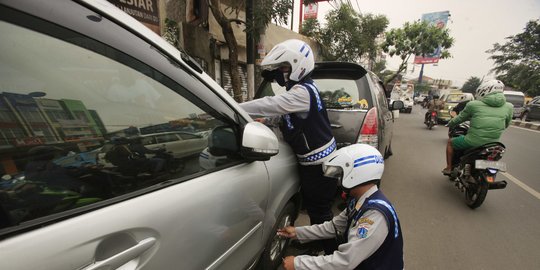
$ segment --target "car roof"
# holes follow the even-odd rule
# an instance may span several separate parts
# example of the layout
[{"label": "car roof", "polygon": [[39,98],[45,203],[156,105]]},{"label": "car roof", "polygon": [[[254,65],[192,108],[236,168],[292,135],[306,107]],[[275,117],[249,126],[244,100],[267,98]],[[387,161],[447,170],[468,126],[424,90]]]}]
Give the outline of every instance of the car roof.
[{"label": "car roof", "polygon": [[368,71],[360,65],[355,63],[334,61],[332,62],[319,62],[315,63],[315,68],[313,74],[314,77],[317,77],[326,75],[330,72],[334,74],[339,74],[349,76],[353,79],[357,79],[361,78],[366,75]]},{"label": "car roof", "polygon": [[524,96],[524,93],[519,91],[506,90],[502,92],[505,94],[514,95]]}]

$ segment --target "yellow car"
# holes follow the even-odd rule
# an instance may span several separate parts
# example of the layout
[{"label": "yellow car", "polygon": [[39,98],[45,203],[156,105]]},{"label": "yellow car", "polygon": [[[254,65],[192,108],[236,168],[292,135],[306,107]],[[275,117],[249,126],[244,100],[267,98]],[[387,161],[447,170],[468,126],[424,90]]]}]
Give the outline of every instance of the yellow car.
[{"label": "yellow car", "polygon": [[444,122],[448,122],[452,117],[450,113],[454,107],[458,104],[463,101],[467,101],[474,100],[474,98],[473,94],[469,93],[451,93],[447,95],[445,95],[441,98],[445,103],[444,109],[442,109],[438,111],[438,115],[439,121]]}]

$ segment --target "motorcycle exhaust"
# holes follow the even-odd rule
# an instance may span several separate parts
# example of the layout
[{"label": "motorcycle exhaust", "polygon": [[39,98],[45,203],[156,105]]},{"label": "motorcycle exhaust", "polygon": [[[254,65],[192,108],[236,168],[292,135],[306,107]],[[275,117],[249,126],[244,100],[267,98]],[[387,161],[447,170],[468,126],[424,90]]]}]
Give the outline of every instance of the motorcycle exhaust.
[{"label": "motorcycle exhaust", "polygon": [[507,186],[507,182],[503,180],[504,181],[492,182],[494,183],[489,183],[488,188],[489,190],[496,189],[503,189]]}]

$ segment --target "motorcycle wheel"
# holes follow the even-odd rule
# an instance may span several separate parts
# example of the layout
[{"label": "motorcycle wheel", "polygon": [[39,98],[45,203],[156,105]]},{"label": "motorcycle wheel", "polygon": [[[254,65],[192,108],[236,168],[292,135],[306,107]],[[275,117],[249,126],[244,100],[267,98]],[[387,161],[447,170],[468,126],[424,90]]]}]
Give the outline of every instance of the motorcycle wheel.
[{"label": "motorcycle wheel", "polygon": [[428,129],[431,130],[433,126],[433,123],[430,119],[428,122]]},{"label": "motorcycle wheel", "polygon": [[488,184],[483,174],[475,177],[474,183],[469,182],[468,186],[465,190],[465,195],[466,203],[472,210],[478,207],[482,204],[486,197],[488,189]]}]

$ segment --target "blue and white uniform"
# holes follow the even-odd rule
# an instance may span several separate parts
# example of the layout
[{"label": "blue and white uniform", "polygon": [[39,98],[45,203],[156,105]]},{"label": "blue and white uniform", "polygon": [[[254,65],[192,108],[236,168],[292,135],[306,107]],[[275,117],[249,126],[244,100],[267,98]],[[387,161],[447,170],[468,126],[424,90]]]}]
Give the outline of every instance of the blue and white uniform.
[{"label": "blue and white uniform", "polygon": [[332,152],[336,150],[336,142],[332,134],[330,123],[327,115],[326,108],[320,97],[319,92],[312,80],[307,80],[293,86],[290,90],[283,94],[271,97],[266,97],[256,100],[239,104],[249,115],[272,116],[282,116],[281,130],[285,139],[293,149],[301,165],[318,165],[324,162]]},{"label": "blue and white uniform", "polygon": [[313,270],[320,269],[330,270],[345,269],[403,269],[403,241],[399,221],[393,207],[375,185],[373,186],[347,209],[343,211],[331,221],[316,225],[296,228],[296,236],[301,243],[314,240],[335,238],[335,229],[342,232],[347,232],[347,242],[339,246],[337,251],[330,255],[324,256],[313,256],[303,255],[295,257],[294,264],[296,270],[309,269]]}]

